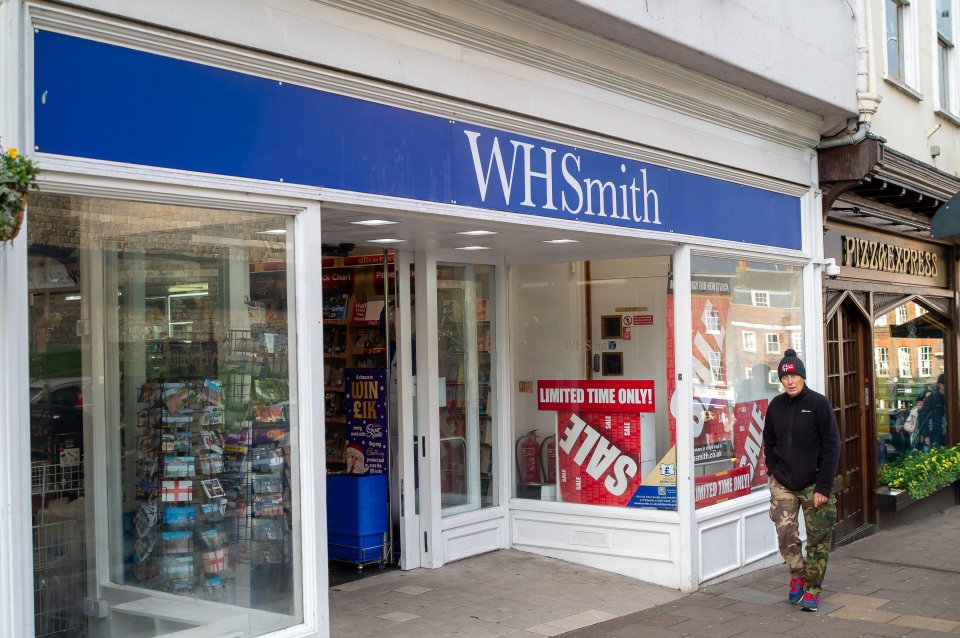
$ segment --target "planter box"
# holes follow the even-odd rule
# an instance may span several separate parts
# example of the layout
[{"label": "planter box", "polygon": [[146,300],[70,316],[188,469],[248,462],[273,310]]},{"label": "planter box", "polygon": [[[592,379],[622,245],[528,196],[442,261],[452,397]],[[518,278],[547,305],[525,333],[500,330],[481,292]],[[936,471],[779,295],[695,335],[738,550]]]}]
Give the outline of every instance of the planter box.
[{"label": "planter box", "polygon": [[953,483],[920,500],[913,499],[906,490],[891,489],[885,486],[877,489],[877,499],[879,514],[878,521],[880,529],[887,529],[911,522],[928,515],[948,508],[958,504],[960,493],[957,488],[958,483]]}]

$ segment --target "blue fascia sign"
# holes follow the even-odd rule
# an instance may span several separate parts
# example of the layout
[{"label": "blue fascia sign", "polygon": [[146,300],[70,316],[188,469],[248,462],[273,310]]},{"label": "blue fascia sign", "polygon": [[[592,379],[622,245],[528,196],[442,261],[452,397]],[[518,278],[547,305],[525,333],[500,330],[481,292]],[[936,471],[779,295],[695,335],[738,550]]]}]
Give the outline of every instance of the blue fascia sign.
[{"label": "blue fascia sign", "polygon": [[35,140],[38,150],[48,153],[352,191],[662,233],[704,237],[792,249],[801,249],[801,205],[797,197],[474,124],[40,29],[34,35]]}]

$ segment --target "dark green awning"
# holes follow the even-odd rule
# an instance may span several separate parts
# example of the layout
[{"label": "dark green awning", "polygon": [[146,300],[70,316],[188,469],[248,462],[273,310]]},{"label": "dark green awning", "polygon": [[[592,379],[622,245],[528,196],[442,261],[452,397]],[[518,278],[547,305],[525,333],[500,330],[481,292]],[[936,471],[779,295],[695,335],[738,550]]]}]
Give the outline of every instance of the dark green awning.
[{"label": "dark green awning", "polygon": [[938,208],[931,221],[931,236],[934,238],[944,238],[955,237],[960,239],[960,192],[951,198]]}]

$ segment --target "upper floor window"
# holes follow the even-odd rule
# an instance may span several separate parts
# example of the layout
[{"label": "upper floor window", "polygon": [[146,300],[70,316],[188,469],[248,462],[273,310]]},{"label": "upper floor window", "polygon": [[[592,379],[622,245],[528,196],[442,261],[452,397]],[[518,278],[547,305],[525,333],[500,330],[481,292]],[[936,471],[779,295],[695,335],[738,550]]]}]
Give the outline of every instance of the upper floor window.
[{"label": "upper floor window", "polygon": [[802,353],[803,349],[803,334],[799,330],[792,333],[791,336],[791,344],[793,349],[799,353]]},{"label": "upper floor window", "polygon": [[885,31],[887,70],[887,78],[911,87],[915,82],[915,72],[913,71],[914,59],[913,51],[914,43],[913,31],[914,27],[912,7],[909,0],[885,0],[885,6],[886,14],[885,18],[886,26]]},{"label": "upper floor window", "polygon": [[887,377],[889,373],[889,361],[888,348],[883,346],[875,348],[875,359],[876,375]]},{"label": "upper floor window", "polygon": [[705,314],[704,319],[706,331],[709,333],[720,333],[720,315],[718,311],[714,310],[708,310]]},{"label": "upper floor window", "polygon": [[777,333],[766,333],[766,352],[770,354],[775,354],[780,353],[780,335]]},{"label": "upper floor window", "polygon": [[724,384],[724,369],[722,365],[722,358],[720,352],[708,352],[709,357],[712,380],[714,384]]},{"label": "upper floor window", "polygon": [[908,315],[906,305],[902,305],[897,307],[895,311],[897,324],[902,324],[908,322]]},{"label": "upper floor window", "polygon": [[743,345],[743,349],[748,352],[756,352],[756,339],[754,331],[744,331],[742,334]]},{"label": "upper floor window", "polygon": [[756,290],[752,292],[753,298],[753,305],[757,307],[769,307],[770,303],[769,298],[767,291],[756,291]]},{"label": "upper floor window", "polygon": [[937,0],[937,7],[938,85],[939,110],[946,112],[955,113],[958,109],[956,93],[957,94],[955,62],[954,23],[954,14],[953,5],[956,0]]},{"label": "upper floor window", "polygon": [[919,376],[929,377],[932,373],[932,350],[931,346],[921,346],[918,348],[919,356]]},{"label": "upper floor window", "polygon": [[911,377],[912,375],[911,356],[910,347],[898,347],[898,359],[899,377]]}]

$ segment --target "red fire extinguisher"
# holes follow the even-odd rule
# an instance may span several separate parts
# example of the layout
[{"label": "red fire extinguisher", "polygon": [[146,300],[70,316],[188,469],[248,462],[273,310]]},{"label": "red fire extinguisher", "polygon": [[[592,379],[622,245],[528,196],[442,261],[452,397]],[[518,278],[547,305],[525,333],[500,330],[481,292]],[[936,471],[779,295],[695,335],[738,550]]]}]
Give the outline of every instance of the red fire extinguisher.
[{"label": "red fire extinguisher", "polygon": [[525,435],[517,440],[516,449],[516,456],[518,471],[518,478],[520,483],[541,483],[539,455],[540,455],[540,444],[535,430],[532,430]]},{"label": "red fire extinguisher", "polygon": [[540,455],[542,470],[542,476],[544,476],[545,483],[553,485],[556,481],[556,437],[552,435],[545,437],[540,446]]}]

